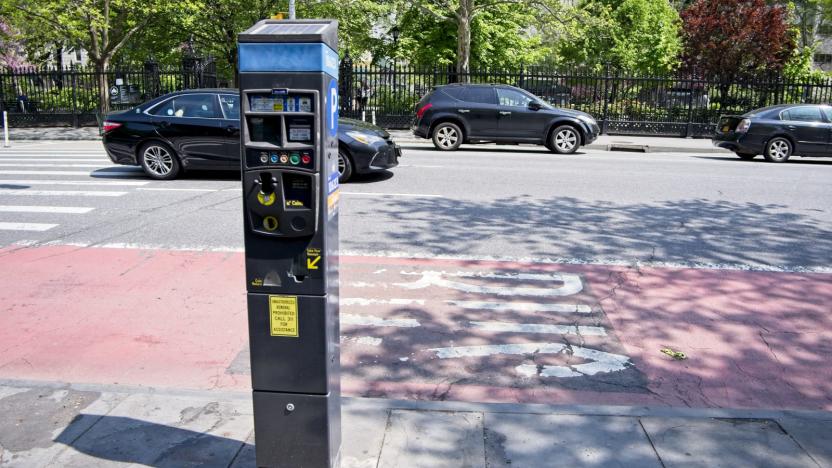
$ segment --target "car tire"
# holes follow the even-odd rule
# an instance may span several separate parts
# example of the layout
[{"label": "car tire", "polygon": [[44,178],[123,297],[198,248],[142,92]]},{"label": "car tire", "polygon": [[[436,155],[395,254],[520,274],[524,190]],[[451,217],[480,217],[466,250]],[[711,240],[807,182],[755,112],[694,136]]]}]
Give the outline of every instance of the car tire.
[{"label": "car tire", "polygon": [[755,158],[757,154],[747,153],[737,152],[735,153],[740,159],[747,160],[751,160]]},{"label": "car tire", "polygon": [[182,166],[177,155],[167,144],[157,141],[151,141],[142,145],[139,151],[139,163],[146,175],[155,180],[172,180],[179,176]]},{"label": "car tire", "polygon": [[765,148],[764,155],[765,159],[770,162],[781,163],[786,162],[792,154],[793,148],[792,142],[783,137],[775,137],[768,141]]},{"label": "car tire", "polygon": [[434,146],[441,151],[453,151],[458,149],[462,142],[463,136],[462,132],[459,126],[450,122],[444,122],[437,125],[433,130],[432,139]]},{"label": "car tire", "polygon": [[352,176],[354,172],[353,165],[351,160],[348,154],[343,150],[339,149],[338,160],[339,179],[339,183],[343,183],[348,181]]},{"label": "car tire", "polygon": [[579,131],[574,127],[570,125],[561,125],[553,130],[549,136],[548,144],[546,146],[552,151],[559,154],[572,154],[580,147],[581,137]]}]

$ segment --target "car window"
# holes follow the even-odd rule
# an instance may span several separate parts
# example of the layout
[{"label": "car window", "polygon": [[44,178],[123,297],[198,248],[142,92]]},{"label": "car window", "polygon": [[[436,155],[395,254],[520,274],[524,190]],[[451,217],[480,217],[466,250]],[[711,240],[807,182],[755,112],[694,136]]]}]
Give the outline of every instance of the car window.
[{"label": "car window", "polygon": [[219,95],[220,105],[226,119],[234,120],[238,120],[240,118],[239,97],[238,95]]},{"label": "car window", "polygon": [[832,107],[823,107],[821,108],[825,114],[828,121],[832,122]]},{"label": "car window", "polygon": [[803,107],[795,107],[782,112],[782,120],[810,122],[824,122],[818,107],[812,106],[805,106]]},{"label": "car window", "polygon": [[500,106],[521,107],[526,108],[532,100],[531,98],[515,90],[504,88],[496,88]]},{"label": "car window", "polygon": [[458,100],[463,100],[464,88],[457,86],[452,87],[448,87],[442,88],[442,92],[451,97]]},{"label": "car window", "polygon": [[211,94],[188,94],[174,97],[153,109],[150,114],[171,117],[194,118],[223,118],[217,103],[216,96]]},{"label": "car window", "polygon": [[494,88],[490,87],[477,86],[473,86],[465,89],[464,93],[462,95],[462,99],[467,102],[485,104],[496,104]]}]

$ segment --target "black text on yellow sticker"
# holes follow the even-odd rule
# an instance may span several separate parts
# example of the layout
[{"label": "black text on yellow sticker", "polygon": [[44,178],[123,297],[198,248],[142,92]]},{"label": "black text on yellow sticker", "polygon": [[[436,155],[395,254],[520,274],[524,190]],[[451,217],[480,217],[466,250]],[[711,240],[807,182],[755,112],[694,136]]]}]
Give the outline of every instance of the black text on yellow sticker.
[{"label": "black text on yellow sticker", "polygon": [[277,230],[278,226],[278,221],[276,217],[272,216],[266,216],[263,220],[263,225],[264,229],[270,232]]},{"label": "black text on yellow sticker", "polygon": [[298,337],[298,305],[297,296],[283,296],[269,295],[270,336],[294,337]]}]

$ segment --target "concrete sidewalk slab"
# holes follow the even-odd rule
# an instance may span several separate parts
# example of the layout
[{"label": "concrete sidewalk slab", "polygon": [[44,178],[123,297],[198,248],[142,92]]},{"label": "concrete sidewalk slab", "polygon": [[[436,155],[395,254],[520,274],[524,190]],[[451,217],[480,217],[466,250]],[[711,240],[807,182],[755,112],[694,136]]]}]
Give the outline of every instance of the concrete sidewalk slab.
[{"label": "concrete sidewalk slab", "polygon": [[666,467],[698,467],[707,468],[749,466],[761,468],[779,468],[817,466],[808,454],[775,421],[769,420],[741,419],[711,419],[695,420],[679,418],[643,418],[642,423],[649,434],[659,456]]},{"label": "concrete sidewalk slab", "polygon": [[[814,457],[803,448],[818,448],[832,437],[832,413],[697,409],[689,408],[602,407],[438,402],[348,398],[343,401],[342,468],[483,467],[544,467],[759,466],[809,467],[828,466],[827,459]],[[193,391],[140,388],[5,381],[0,390],[0,467],[100,467],[133,466],[175,467],[190,466],[248,468],[255,467],[250,392]]]}]

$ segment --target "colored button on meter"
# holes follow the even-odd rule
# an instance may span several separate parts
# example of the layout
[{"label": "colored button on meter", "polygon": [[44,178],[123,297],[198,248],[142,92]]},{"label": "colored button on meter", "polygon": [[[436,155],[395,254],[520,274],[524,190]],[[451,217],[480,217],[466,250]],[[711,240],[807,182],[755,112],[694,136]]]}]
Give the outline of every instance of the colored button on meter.
[{"label": "colored button on meter", "polygon": [[311,157],[308,153],[304,153],[301,158],[302,163],[305,165],[307,165],[311,163]]},{"label": "colored button on meter", "polygon": [[270,155],[270,159],[271,163],[276,164],[278,161],[278,156],[275,152]]},{"label": "colored button on meter", "polygon": [[285,164],[288,162],[289,158],[287,154],[286,153],[282,153],[280,156],[280,162],[284,164]]},{"label": "colored button on meter", "polygon": [[296,165],[299,164],[300,160],[300,156],[296,153],[293,153],[290,157],[290,161],[292,165]]}]

